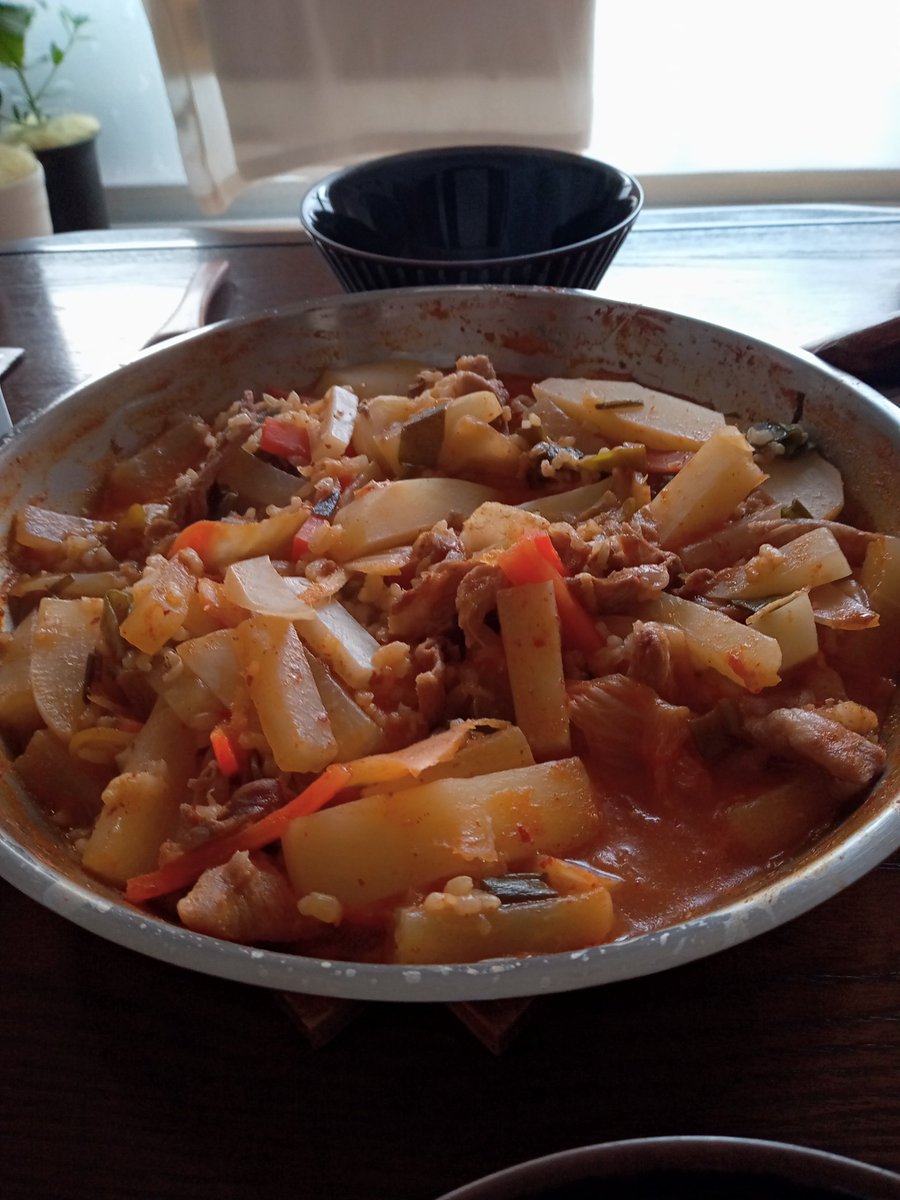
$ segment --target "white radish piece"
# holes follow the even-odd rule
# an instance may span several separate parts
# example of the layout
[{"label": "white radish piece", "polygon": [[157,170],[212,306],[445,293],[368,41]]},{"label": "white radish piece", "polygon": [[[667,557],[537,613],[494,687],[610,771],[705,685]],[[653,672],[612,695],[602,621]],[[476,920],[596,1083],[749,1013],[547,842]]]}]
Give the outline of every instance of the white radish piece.
[{"label": "white radish piece", "polygon": [[46,598],[41,601],[32,633],[31,685],[38,711],[48,728],[58,737],[67,742],[76,730],[86,706],[83,693],[87,665],[90,654],[97,649],[102,605],[100,598],[64,599]]},{"label": "white radish piece", "polygon": [[224,578],[225,598],[253,613],[265,616],[281,617],[290,620],[302,620],[313,616],[310,604],[301,599],[277,571],[267,554],[231,564],[226,570]]}]

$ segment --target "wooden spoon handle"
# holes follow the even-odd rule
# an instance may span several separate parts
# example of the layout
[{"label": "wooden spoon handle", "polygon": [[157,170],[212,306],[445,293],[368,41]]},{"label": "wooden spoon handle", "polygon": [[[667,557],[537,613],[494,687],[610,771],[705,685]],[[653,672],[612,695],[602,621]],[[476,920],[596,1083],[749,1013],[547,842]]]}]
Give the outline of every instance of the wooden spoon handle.
[{"label": "wooden spoon handle", "polygon": [[870,384],[887,384],[900,382],[900,313],[895,313],[879,323],[858,329],[847,331],[806,348],[822,360],[839,369],[845,371]]},{"label": "wooden spoon handle", "polygon": [[229,265],[226,260],[208,260],[199,267],[189,281],[178,305],[167,320],[145,344],[145,348],[177,335],[200,328],[206,323],[209,304],[228,271]]}]

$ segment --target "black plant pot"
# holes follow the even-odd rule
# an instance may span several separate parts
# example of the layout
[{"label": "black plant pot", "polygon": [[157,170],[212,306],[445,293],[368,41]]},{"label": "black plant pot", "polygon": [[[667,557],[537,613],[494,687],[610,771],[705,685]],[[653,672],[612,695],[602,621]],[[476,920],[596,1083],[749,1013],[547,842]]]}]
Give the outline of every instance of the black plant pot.
[{"label": "black plant pot", "polygon": [[55,233],[87,229],[104,229],[110,227],[104,191],[100,176],[96,148],[96,138],[91,138],[69,145],[35,151],[44,170],[52,224]]}]

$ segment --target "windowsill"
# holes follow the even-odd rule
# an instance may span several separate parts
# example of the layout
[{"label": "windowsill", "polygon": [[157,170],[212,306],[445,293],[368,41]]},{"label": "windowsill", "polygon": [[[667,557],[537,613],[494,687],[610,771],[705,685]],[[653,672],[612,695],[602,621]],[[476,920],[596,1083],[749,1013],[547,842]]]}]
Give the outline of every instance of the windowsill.
[{"label": "windowsill", "polygon": [[[676,175],[638,176],[644,188],[647,213],[659,208],[694,208],[711,205],[740,206],[774,204],[900,204],[900,170],[885,169],[862,171],[732,172]],[[114,226],[198,223],[218,225],[251,222],[258,225],[286,229],[298,228],[300,201],[321,171],[314,174],[285,176],[252,185],[221,215],[204,216],[184,185],[140,186],[109,186],[106,190],[110,217]]]}]

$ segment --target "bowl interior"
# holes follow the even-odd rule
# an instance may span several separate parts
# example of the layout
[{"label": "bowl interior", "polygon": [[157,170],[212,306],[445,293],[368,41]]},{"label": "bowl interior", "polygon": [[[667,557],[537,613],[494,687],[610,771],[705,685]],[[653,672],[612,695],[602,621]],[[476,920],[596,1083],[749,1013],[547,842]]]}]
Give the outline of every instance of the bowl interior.
[{"label": "bowl interior", "polygon": [[[849,484],[848,520],[895,533],[900,505],[900,477],[893,468],[900,440],[900,412],[875,392],[803,356],[780,351],[750,338],[677,315],[598,299],[592,294],[533,288],[472,288],[403,289],[311,302],[293,309],[215,326],[146,352],[131,364],[66,396],[0,447],[0,533],[4,545],[14,511],[29,501],[76,511],[87,490],[114,455],[131,453],[164,428],[167,418],[181,411],[217,412],[248,389],[274,391],[302,390],[329,366],[401,356],[450,365],[461,354],[487,353],[500,371],[528,375],[619,373],[745,418],[792,421],[802,404],[804,424]],[[891,854],[900,844],[900,732],[896,707],[885,730],[889,769],[864,801],[827,837],[795,861],[786,862],[746,894],[719,901],[704,913],[671,928],[574,953],[417,968],[332,962],[222,942],[192,933],[128,904],[87,875],[16,785],[0,742],[0,874],[34,898],[105,937],[184,967],[285,990],[368,999],[420,1001],[483,999],[569,990],[656,972],[743,942],[798,915],[834,895]],[[0,591],[9,568],[0,554]]]},{"label": "bowl interior", "polygon": [[609,1200],[744,1200],[862,1200],[886,1200],[900,1195],[900,1177],[864,1163],[801,1146],[752,1139],[694,1136],[639,1139],[576,1148],[518,1165],[458,1189],[440,1200],[587,1200],[593,1200],[601,1194]]},{"label": "bowl interior", "polygon": [[401,154],[340,172],[313,189],[303,201],[302,218],[312,234],[356,251],[409,260],[458,262],[491,260],[547,253],[612,232],[637,215],[641,204],[641,190],[633,179],[618,169],[578,155],[498,146]]}]

